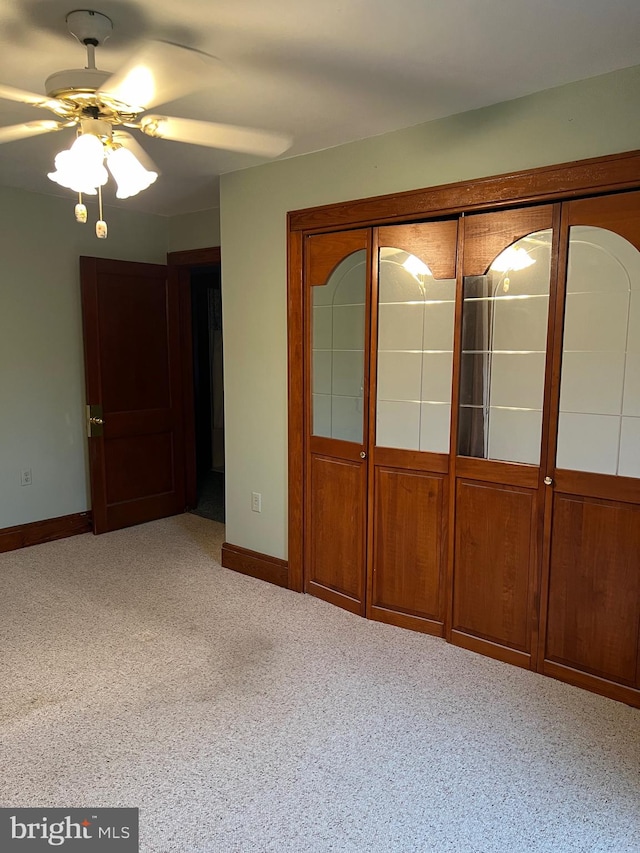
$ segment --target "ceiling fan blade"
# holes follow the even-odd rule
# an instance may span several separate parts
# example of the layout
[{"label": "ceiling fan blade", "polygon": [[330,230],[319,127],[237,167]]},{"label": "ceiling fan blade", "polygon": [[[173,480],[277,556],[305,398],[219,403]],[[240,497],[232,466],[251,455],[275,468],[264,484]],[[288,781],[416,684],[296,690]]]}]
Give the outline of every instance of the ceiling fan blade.
[{"label": "ceiling fan blade", "polygon": [[209,55],[197,50],[163,41],[153,41],[146,44],[141,51],[105,82],[98,91],[98,94],[108,95],[121,102],[133,107],[139,112],[160,104],[169,102],[188,94],[206,88],[212,84],[212,76],[214,69],[222,67],[220,61]]},{"label": "ceiling fan blade", "polygon": [[69,124],[61,123],[51,120],[40,120],[10,126],[0,127],[0,144],[22,139],[53,131],[59,130],[69,126]]},{"label": "ceiling fan blade", "polygon": [[0,84],[0,99],[8,100],[49,109],[55,112],[59,110],[64,111],[65,105],[60,101],[56,99],[22,90],[12,87]]},{"label": "ceiling fan blade", "polygon": [[114,129],[113,134],[113,141],[120,144],[129,150],[146,169],[150,171],[155,171],[158,175],[162,173],[151,157],[132,135],[125,131],[118,129]]},{"label": "ceiling fan blade", "polygon": [[288,149],[292,142],[292,138],[286,135],[252,128],[188,119],[155,115],[146,115],[141,120],[141,129],[149,136],[261,156],[268,157],[276,157]]}]

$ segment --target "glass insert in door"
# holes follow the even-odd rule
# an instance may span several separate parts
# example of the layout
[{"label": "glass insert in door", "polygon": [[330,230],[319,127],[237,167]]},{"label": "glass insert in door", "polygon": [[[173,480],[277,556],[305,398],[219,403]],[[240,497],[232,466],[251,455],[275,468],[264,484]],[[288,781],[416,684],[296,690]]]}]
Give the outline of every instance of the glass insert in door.
[{"label": "glass insert in door", "polygon": [[606,229],[589,226],[571,226],[570,235],[556,466],[561,469],[640,478],[640,252],[622,236]]},{"label": "glass insert in door", "polygon": [[396,248],[380,248],[379,275],[377,409],[376,446],[447,453],[449,448],[455,299],[455,280],[435,280],[427,264],[414,255]]},{"label": "glass insert in door", "polygon": [[353,253],[339,263],[324,285],[312,286],[312,413],[313,435],[362,443],[364,416],[363,396],[364,388],[364,361],[366,318],[366,251],[363,249]]},{"label": "glass insert in door", "polygon": [[540,463],[540,455],[548,320],[552,231],[547,229],[526,236],[509,246],[495,258],[484,275],[464,277],[458,455],[536,465]]}]

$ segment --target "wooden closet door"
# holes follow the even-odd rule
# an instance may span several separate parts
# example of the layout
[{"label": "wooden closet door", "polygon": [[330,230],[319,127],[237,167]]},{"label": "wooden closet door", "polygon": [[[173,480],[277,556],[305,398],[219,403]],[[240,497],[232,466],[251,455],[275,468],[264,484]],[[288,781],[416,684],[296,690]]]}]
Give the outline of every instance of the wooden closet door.
[{"label": "wooden closet door", "polygon": [[457,220],[384,227],[376,230],[377,275],[373,289],[373,326],[371,359],[372,387],[370,423],[370,535],[367,617],[442,636],[445,612],[445,567],[447,539],[449,447],[454,327]]},{"label": "wooden closet door", "polygon": [[558,313],[564,308],[564,326],[558,324],[557,347],[561,354],[561,373],[554,390],[560,406],[552,427],[557,428],[557,442],[550,446],[547,470],[547,527],[550,531],[543,599],[541,669],[545,673],[640,707],[640,192],[568,202],[564,205],[562,225],[564,267],[566,271],[566,298],[559,294]]},{"label": "wooden closet door", "polygon": [[553,206],[540,207],[466,216],[463,221],[463,259],[459,283],[462,315],[458,335],[457,406],[454,433],[457,449],[455,460],[455,519],[453,535],[451,642],[527,668],[536,665],[540,543],[542,530],[541,452],[546,440],[543,415],[549,382],[547,347],[552,260]]},{"label": "wooden closet door", "polygon": [[367,499],[367,458],[370,312],[370,230],[308,236],[305,241],[305,281],[306,439],[305,462],[305,591],[351,611],[364,615],[365,593]]}]

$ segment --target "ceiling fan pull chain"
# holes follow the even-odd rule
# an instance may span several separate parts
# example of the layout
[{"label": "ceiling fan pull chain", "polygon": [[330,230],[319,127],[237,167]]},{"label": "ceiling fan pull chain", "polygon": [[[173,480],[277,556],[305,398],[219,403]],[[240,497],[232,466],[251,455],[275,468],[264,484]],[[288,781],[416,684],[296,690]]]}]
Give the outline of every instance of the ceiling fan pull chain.
[{"label": "ceiling fan pull chain", "polygon": [[101,186],[98,186],[99,209],[99,213],[100,219],[96,223],[96,236],[101,239],[106,239],[108,234],[107,223],[103,219],[102,199],[102,195]]},{"label": "ceiling fan pull chain", "polygon": [[75,215],[76,221],[83,224],[87,222],[87,209],[82,200],[82,194],[83,193],[79,192],[78,197],[78,202],[75,207]]}]

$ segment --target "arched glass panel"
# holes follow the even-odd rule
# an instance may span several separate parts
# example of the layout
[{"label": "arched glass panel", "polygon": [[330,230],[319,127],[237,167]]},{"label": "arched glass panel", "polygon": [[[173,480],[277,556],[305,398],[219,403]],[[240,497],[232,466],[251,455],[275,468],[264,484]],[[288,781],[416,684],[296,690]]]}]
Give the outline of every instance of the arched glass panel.
[{"label": "arched glass panel", "polygon": [[416,256],[395,248],[380,248],[379,271],[377,413],[376,445],[388,447],[446,453],[449,449],[451,387],[455,298],[455,280],[434,280],[428,266]]},{"label": "arched glass panel", "polygon": [[552,230],[548,229],[524,236],[497,256],[483,276],[465,276],[464,289],[458,451],[460,455],[537,465],[540,461],[541,432],[547,338]]},{"label": "arched glass panel", "polygon": [[359,250],[340,262],[324,285],[312,287],[312,387],[313,435],[363,443],[363,395],[366,293],[366,250]]},{"label": "arched glass panel", "polygon": [[622,236],[605,229],[588,226],[572,226],[570,236],[561,382],[560,407],[556,464],[558,468],[596,473],[640,477],[640,252]]}]

